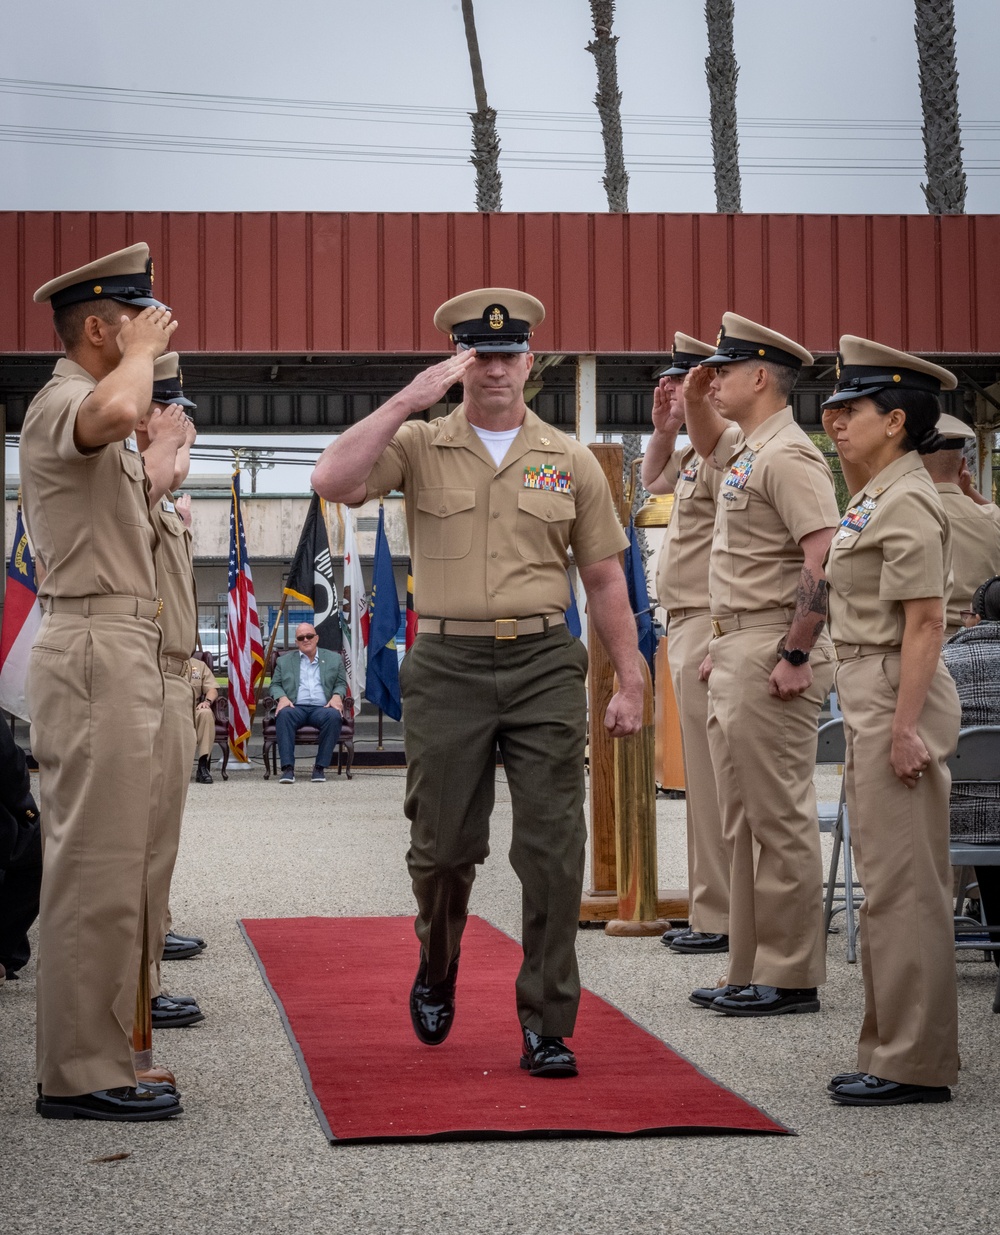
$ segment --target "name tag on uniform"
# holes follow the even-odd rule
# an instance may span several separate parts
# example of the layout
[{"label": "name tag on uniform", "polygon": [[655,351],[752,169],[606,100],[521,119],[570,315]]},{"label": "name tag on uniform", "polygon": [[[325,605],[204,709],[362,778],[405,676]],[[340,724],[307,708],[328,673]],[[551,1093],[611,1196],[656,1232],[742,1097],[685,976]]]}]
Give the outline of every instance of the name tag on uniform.
[{"label": "name tag on uniform", "polygon": [[161,500],[162,509],[165,511],[171,513],[175,513],[175,507],[174,503],[165,497]]},{"label": "name tag on uniform", "polygon": [[843,536],[850,532],[860,533],[866,526],[876,508],[876,502],[870,498],[865,498],[861,503],[848,509],[842,519],[840,527],[845,530],[839,534]]},{"label": "name tag on uniform", "polygon": [[124,440],[123,444],[125,449],[134,453],[138,453],[137,442],[134,433]]},{"label": "name tag on uniform", "polygon": [[523,487],[528,488],[568,494],[572,493],[572,473],[559,471],[551,463],[542,465],[526,467],[524,473]]},{"label": "name tag on uniform", "polygon": [[740,490],[744,489],[751,475],[755,455],[753,451],[747,450],[735,461],[723,482],[724,486]]},{"label": "name tag on uniform", "polygon": [[680,480],[686,482],[696,481],[698,478],[698,463],[688,466],[683,469],[680,475]]}]

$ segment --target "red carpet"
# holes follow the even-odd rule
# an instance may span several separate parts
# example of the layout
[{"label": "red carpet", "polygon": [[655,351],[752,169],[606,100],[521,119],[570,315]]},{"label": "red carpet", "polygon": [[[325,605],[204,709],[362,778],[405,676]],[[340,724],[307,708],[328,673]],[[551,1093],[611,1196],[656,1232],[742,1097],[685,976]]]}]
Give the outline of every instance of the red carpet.
[{"label": "red carpet", "polygon": [[323,1129],[332,1142],[491,1139],[555,1135],[642,1135],[699,1132],[789,1132],[757,1108],[717,1084],[597,995],[584,991],[572,1045],[580,1060],[580,1077],[556,1080],[533,1078],[518,1067],[520,1040],[513,985],[522,955],[519,944],[481,919],[471,916],[464,936],[455,1023],[448,1040],[439,1047],[426,1047],[415,1037],[409,1018],[408,997],[419,956],[411,918],[246,919],[241,927],[281,1013]]}]

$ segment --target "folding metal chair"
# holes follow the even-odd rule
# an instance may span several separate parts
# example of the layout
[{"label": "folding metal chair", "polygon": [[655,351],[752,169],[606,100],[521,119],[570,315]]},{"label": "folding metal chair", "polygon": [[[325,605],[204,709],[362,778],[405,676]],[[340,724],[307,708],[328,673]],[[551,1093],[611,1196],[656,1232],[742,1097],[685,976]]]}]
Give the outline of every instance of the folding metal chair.
[{"label": "folding metal chair", "polygon": [[[953,785],[965,783],[1000,783],[1000,726],[976,726],[961,730],[956,750],[949,762]],[[956,948],[963,950],[982,950],[988,954],[1000,948],[1000,923],[977,922],[960,914],[968,882],[963,870],[956,901]],[[1000,866],[1000,845],[980,844],[957,841],[950,844],[950,859],[953,867]],[[992,1005],[994,1013],[1000,1013],[1000,973]],[[974,932],[977,939],[962,938]]]},{"label": "folding metal chair", "polygon": [[[833,850],[825,888],[824,915],[825,929],[829,934],[834,913],[845,911],[848,963],[856,963],[858,925],[855,898],[855,884],[850,843],[850,833],[844,782],[842,776],[839,802],[818,802],[818,820],[820,831],[833,834]],[[846,736],[842,719],[834,719],[820,726],[817,737],[817,764],[844,764],[846,760]],[[843,857],[844,877],[842,883],[838,881],[841,853]]]}]

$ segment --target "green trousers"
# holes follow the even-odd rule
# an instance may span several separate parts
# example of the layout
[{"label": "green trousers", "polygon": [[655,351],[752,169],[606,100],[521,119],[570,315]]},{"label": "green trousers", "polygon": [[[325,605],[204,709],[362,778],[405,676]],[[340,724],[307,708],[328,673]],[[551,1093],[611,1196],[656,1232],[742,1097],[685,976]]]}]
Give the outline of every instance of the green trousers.
[{"label": "green trousers", "polygon": [[510,861],[522,885],[522,942],[524,958],[516,984],[518,1015],[523,1026],[543,1035],[569,1036],[573,1031],[580,993],[575,947],[583,879],[586,833],[584,814],[584,753],[586,733],[586,648],[562,626],[548,633],[508,640],[421,634],[402,663],[403,718],[408,769],[405,811],[412,825],[407,862],[418,906],[416,929],[431,983],[440,981],[459,952],[476,867],[489,853],[489,818],[493,806],[497,748],[501,753],[512,799],[513,825]]}]

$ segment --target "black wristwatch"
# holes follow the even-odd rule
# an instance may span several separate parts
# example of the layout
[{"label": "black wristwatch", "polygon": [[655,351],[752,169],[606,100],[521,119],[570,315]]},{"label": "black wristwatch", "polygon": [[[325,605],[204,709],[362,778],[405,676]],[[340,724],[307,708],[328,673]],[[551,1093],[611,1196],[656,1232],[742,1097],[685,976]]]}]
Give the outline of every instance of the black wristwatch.
[{"label": "black wristwatch", "polygon": [[782,648],[779,655],[794,667],[798,667],[808,662],[810,656],[809,652],[796,649],[792,650]]}]

